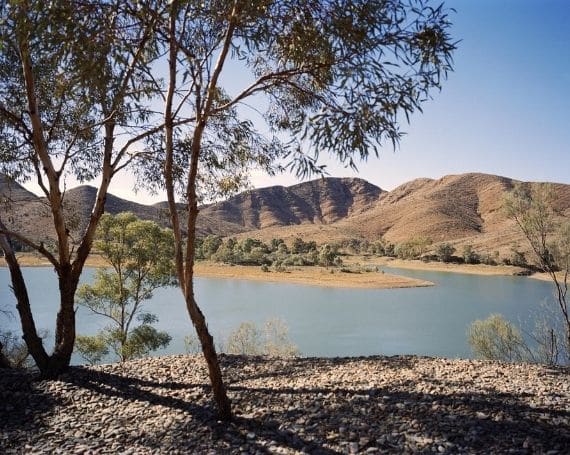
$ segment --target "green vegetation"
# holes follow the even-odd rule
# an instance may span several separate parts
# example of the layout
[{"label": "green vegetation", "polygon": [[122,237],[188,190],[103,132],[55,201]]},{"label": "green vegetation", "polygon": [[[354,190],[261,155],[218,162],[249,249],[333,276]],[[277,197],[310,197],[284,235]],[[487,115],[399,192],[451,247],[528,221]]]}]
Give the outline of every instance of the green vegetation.
[{"label": "green vegetation", "polygon": [[[554,205],[555,195],[554,186],[547,184],[523,185],[519,183],[505,199],[504,205],[507,215],[515,221],[527,240],[539,269],[548,274],[553,282],[560,318],[564,327],[563,340],[558,339],[558,332],[553,326],[545,329],[551,340],[549,344],[552,348],[551,357],[555,359],[562,350],[566,363],[570,363],[570,309],[568,299],[568,279],[570,272],[570,221],[557,213]],[[526,258],[517,255],[517,260],[526,262]]]},{"label": "green vegetation", "polygon": [[[218,348],[222,352],[238,355],[260,355],[272,357],[289,357],[298,356],[299,352],[296,346],[290,341],[288,333],[288,328],[285,322],[277,317],[266,321],[261,329],[254,322],[243,322],[235,329],[230,332],[225,342]],[[190,335],[185,338],[186,351],[194,353],[199,351],[199,343],[195,335]]]},{"label": "green vegetation", "polygon": [[264,271],[270,271],[271,267],[276,270],[285,270],[289,267],[304,266],[342,267],[344,256],[356,255],[384,257],[395,257],[407,260],[418,260],[462,264],[483,264],[495,266],[501,262],[506,265],[511,265],[533,270],[533,266],[526,261],[526,255],[514,244],[511,256],[501,259],[498,251],[492,253],[478,252],[469,244],[463,246],[461,256],[456,255],[456,247],[450,243],[445,242],[433,245],[431,239],[419,235],[396,245],[382,238],[372,242],[354,238],[320,245],[313,241],[306,242],[297,236],[288,246],[283,239],[273,239],[267,243],[257,239],[247,238],[238,241],[234,238],[224,239],[220,236],[210,235],[196,241],[196,260],[209,260],[228,264],[260,266]]},{"label": "green vegetation", "polygon": [[472,245],[467,244],[463,248],[462,255],[464,263],[469,264],[479,264],[480,262],[480,257],[478,253],[473,249]]},{"label": "green vegetation", "polygon": [[519,250],[518,246],[513,246],[511,257],[504,259],[504,263],[525,267],[536,267],[549,275],[553,283],[558,311],[557,315],[550,307],[542,308],[534,328],[528,335],[532,342],[532,347],[523,339],[518,328],[505,320],[499,315],[493,315],[483,321],[476,321],[469,327],[468,338],[474,352],[484,358],[509,361],[518,360],[532,361],[553,364],[570,363],[570,317],[567,297],[570,268],[570,221],[557,213],[554,207],[554,188],[548,184],[523,185],[519,184],[505,197],[504,208],[508,216],[514,220],[528,241],[537,266],[530,265],[524,253]]},{"label": "green vegetation", "polygon": [[499,314],[493,314],[484,320],[476,320],[469,326],[467,334],[469,343],[474,353],[477,357],[490,360],[507,361],[522,361],[527,359],[528,348],[526,346],[519,330],[511,323],[507,321]]},{"label": "green vegetation", "polygon": [[23,341],[11,331],[0,331],[0,368],[22,368],[28,366],[29,354],[27,347]]},{"label": "green vegetation", "polygon": [[305,242],[300,238],[294,239],[290,249],[282,239],[273,239],[267,244],[259,240],[248,238],[238,241],[232,237],[223,241],[220,237],[210,235],[198,241],[198,247],[196,253],[196,260],[209,260],[236,265],[255,265],[260,266],[267,272],[271,266],[276,270],[284,270],[288,267],[295,266],[311,266],[318,265],[326,267],[339,266],[343,263],[340,258],[339,248],[335,245],[325,244],[320,246],[314,241]]},{"label": "green vegetation", "polygon": [[397,257],[403,259],[419,259],[427,252],[429,248],[432,243],[432,240],[428,238],[420,236],[418,236],[399,244],[395,248],[395,252]]},{"label": "green vegetation", "polygon": [[[97,270],[94,284],[80,286],[77,295],[77,303],[109,320],[109,325],[94,336],[77,336],[76,350],[90,363],[98,363],[111,352],[122,361],[146,355],[151,352],[168,345],[171,339],[167,333],[158,331],[151,325],[158,321],[155,315],[142,312],[144,302],[150,299],[157,288],[174,284],[173,255],[173,237],[171,231],[160,228],[155,222],[138,220],[132,213],[122,213],[115,216],[104,214],[100,221],[95,246],[109,263],[109,268]],[[135,327],[135,321],[140,323]]]},{"label": "green vegetation", "polygon": [[477,320],[470,324],[467,333],[467,339],[475,356],[483,359],[513,362],[517,361],[539,363],[554,365],[560,364],[563,356],[564,346],[559,346],[559,340],[563,338],[564,331],[550,312],[548,308],[542,308],[540,313],[537,317],[533,328],[525,334],[527,339],[521,335],[521,330],[514,324],[505,320],[501,314],[493,314],[484,320]]},{"label": "green vegetation", "polygon": [[436,249],[436,254],[441,262],[447,263],[451,261],[456,250],[454,246],[448,243],[441,243]]}]

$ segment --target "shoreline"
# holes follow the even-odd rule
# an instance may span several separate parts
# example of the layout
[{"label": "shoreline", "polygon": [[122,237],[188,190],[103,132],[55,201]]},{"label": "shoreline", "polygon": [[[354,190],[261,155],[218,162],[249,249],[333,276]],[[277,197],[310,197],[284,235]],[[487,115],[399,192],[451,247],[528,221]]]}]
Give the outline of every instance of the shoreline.
[{"label": "shoreline", "polygon": [[[253,281],[302,285],[314,286],[330,288],[365,289],[391,289],[434,286],[433,282],[389,273],[373,271],[369,272],[345,273],[337,269],[328,269],[316,266],[292,267],[283,272],[277,272],[272,270],[265,272],[258,266],[248,266],[221,264],[205,261],[195,263],[194,271],[195,277],[206,278],[235,279]],[[18,256],[22,266],[27,267],[51,267],[50,262],[29,254],[24,254]],[[86,263],[86,267],[102,267],[108,265],[100,255],[90,255]],[[2,258],[0,265],[6,267],[5,262]]]},{"label": "shoreline", "polygon": [[198,277],[211,278],[232,279],[304,285],[335,288],[358,288],[381,289],[390,289],[416,287],[425,287],[434,286],[432,282],[384,272],[368,272],[346,273],[336,269],[329,269],[315,266],[295,267],[282,272],[270,271],[265,273],[259,266],[250,266],[228,265],[203,262],[198,262],[195,267],[195,275]]},{"label": "shoreline", "polygon": [[[303,285],[340,288],[367,288],[386,289],[433,286],[433,282],[404,276],[390,271],[372,272],[363,271],[352,273],[346,273],[334,268],[329,269],[317,266],[292,267],[283,272],[270,271],[264,273],[259,266],[248,266],[223,264],[206,261],[200,261],[195,264],[194,272],[197,277],[228,279],[298,284]],[[435,262],[424,262],[417,260],[406,260],[384,257],[355,256],[343,256],[344,265],[349,268],[357,266],[363,269],[374,267],[390,267],[402,269],[438,272],[468,274],[486,276],[512,276],[524,270],[522,267],[499,265],[495,266],[480,264],[455,264]],[[51,267],[50,263],[46,260],[31,254],[18,254],[19,261],[23,267]],[[107,265],[104,259],[96,254],[88,256],[86,267],[102,267]],[[547,274],[535,273],[528,278],[546,281],[551,281]],[[0,267],[6,267],[5,261],[0,257]]]},{"label": "shoreline", "polygon": [[352,265],[359,264],[363,266],[370,266],[389,267],[413,270],[417,270],[437,272],[454,273],[488,276],[513,276],[525,270],[522,267],[501,265],[494,266],[482,264],[461,264],[434,262],[425,262],[418,260],[406,260],[394,258],[384,257],[348,256],[345,261],[346,265]]}]

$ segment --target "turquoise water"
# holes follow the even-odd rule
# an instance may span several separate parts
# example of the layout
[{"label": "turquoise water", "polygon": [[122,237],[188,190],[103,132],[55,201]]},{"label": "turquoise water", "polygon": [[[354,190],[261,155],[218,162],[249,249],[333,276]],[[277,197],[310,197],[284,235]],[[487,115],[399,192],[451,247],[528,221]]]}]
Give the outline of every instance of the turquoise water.
[{"label": "turquoise water", "polygon": [[[305,356],[345,356],[409,354],[469,358],[471,354],[465,336],[467,326],[474,320],[484,318],[493,313],[501,313],[509,320],[530,327],[545,300],[552,301],[552,287],[549,283],[522,277],[495,277],[436,272],[391,269],[385,268],[387,272],[433,281],[437,286],[424,288],[376,290],[372,289],[337,289],[279,283],[203,278],[196,278],[197,300],[205,314],[211,331],[219,340],[244,321],[252,321],[262,325],[267,319],[280,318],[287,323],[291,339]],[[168,331],[173,337],[172,344],[163,353],[184,353],[184,337],[193,330],[178,288],[159,289],[144,308],[160,317],[156,328]],[[36,325],[53,333],[58,302],[57,284],[51,268],[25,268]],[[0,308],[12,310],[13,318],[0,317],[2,327],[18,331],[19,322],[16,316],[15,300],[9,288],[9,271],[0,267]],[[94,334],[107,321],[79,307],[77,315],[78,334]],[[93,269],[87,269],[84,274],[84,281],[92,280]]]}]

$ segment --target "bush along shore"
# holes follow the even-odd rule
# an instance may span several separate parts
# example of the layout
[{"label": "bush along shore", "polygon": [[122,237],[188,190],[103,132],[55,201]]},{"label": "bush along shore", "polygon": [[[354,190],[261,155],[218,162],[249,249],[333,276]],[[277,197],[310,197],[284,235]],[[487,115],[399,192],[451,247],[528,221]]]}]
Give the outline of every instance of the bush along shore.
[{"label": "bush along shore", "polygon": [[0,453],[319,453],[323,454],[344,453],[566,453],[570,444],[570,370],[535,365],[467,360],[453,360],[407,356],[354,358],[299,358],[285,359],[261,357],[220,356],[236,416],[229,425],[217,420],[209,389],[206,368],[200,356],[180,355],[92,367],[75,367],[55,381],[38,381],[31,372],[3,370],[0,374]]}]

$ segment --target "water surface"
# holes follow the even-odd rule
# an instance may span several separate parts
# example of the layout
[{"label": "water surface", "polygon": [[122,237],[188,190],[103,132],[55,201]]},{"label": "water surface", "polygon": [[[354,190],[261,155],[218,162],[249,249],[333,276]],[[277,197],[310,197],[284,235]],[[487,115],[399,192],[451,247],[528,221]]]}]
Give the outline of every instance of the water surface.
[{"label": "water surface", "polygon": [[[471,354],[465,335],[467,327],[473,320],[484,318],[493,313],[502,313],[508,320],[530,326],[545,299],[552,301],[552,287],[550,283],[522,277],[483,276],[451,273],[384,268],[388,272],[435,282],[433,287],[394,289],[337,289],[293,284],[207,278],[196,278],[196,291],[197,299],[206,316],[210,328],[215,337],[222,338],[244,321],[252,321],[261,325],[268,319],[280,318],[287,322],[291,338],[304,356],[344,356],[410,354],[469,358]],[[145,311],[154,312],[160,318],[156,328],[168,331],[173,337],[172,344],[163,353],[184,353],[184,336],[193,330],[178,288],[159,289],[145,307]],[[51,268],[32,267],[24,269],[37,327],[53,332],[58,302],[57,284]],[[9,288],[9,271],[0,267],[0,308],[11,309],[15,317],[1,319],[2,327],[18,330],[14,298]],[[77,313],[78,334],[93,334],[108,321],[80,307]],[[82,280],[89,282],[93,277],[94,269],[86,269]]]}]

